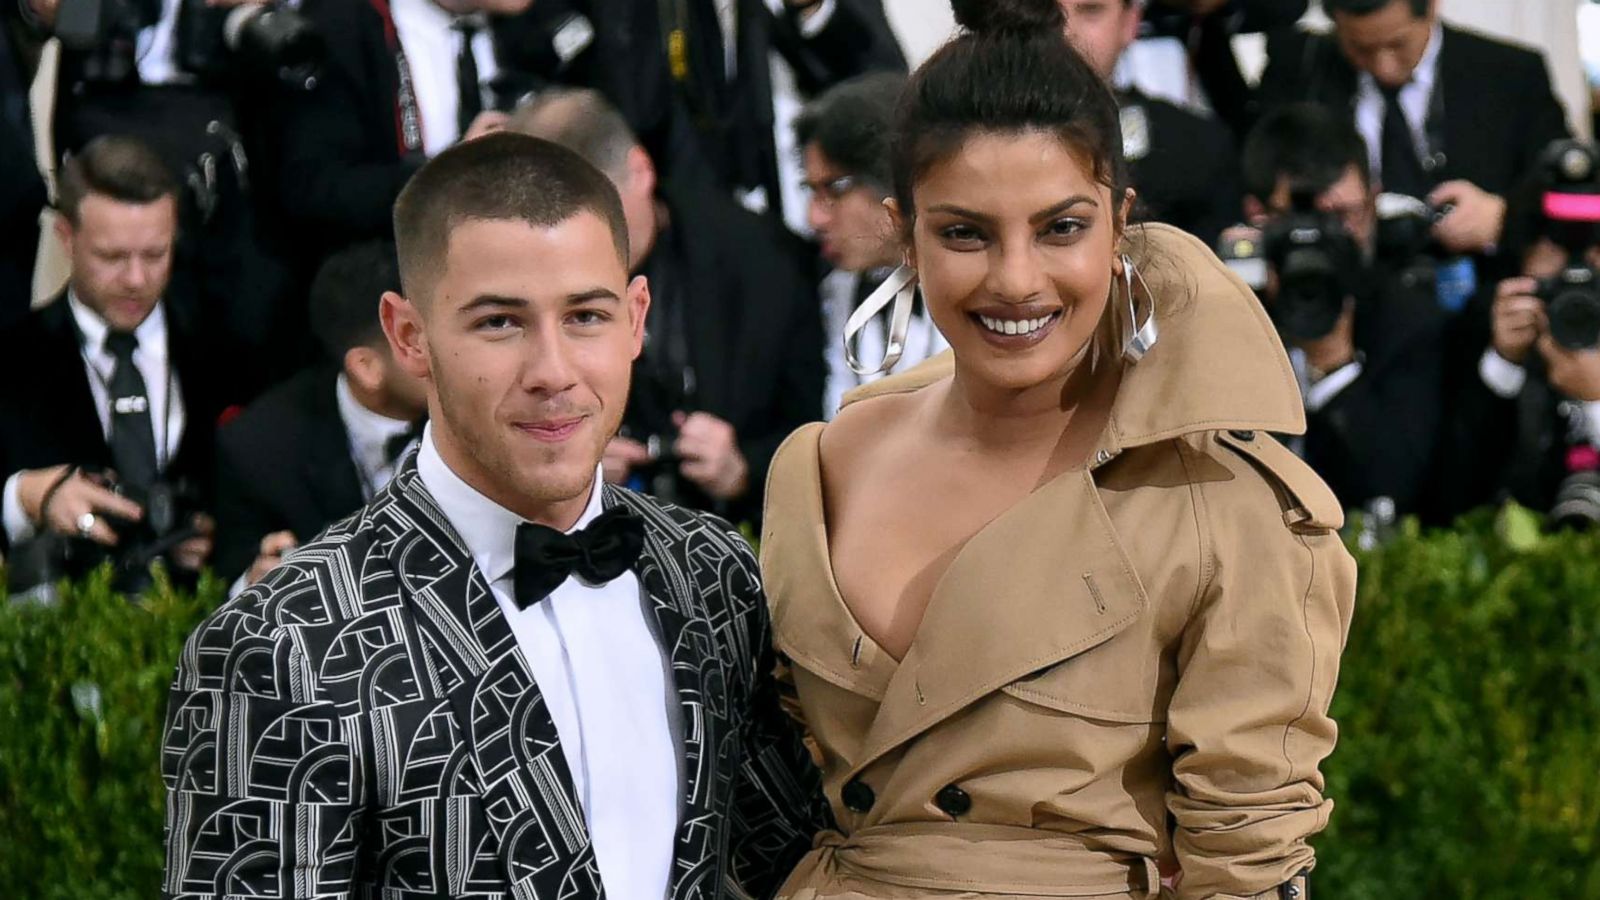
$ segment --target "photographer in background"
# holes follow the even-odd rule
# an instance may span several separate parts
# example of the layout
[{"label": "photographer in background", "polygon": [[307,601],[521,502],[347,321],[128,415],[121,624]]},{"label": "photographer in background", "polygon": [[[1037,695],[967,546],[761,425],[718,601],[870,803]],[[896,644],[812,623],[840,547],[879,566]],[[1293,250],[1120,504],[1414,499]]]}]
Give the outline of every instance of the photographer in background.
[{"label": "photographer in background", "polygon": [[[902,245],[884,202],[892,193],[889,144],[895,107],[907,79],[899,74],[877,73],[842,82],[806,106],[795,125],[809,196],[807,216],[825,262],[833,268],[820,283],[828,379],[823,413],[832,418],[847,391],[889,373],[859,375],[848,364],[842,339],[850,314],[888,278],[903,257]],[[892,371],[904,371],[949,348],[922,303],[919,296],[908,324],[903,353]],[[868,322],[857,339],[857,356],[867,360],[883,359],[890,334],[885,315]]]},{"label": "photographer in background", "polygon": [[59,37],[62,49],[55,94],[53,145],[60,157],[70,156],[101,135],[129,135],[141,139],[158,154],[178,179],[179,240],[173,265],[178,278],[192,289],[196,321],[213,340],[227,343],[233,355],[249,354],[252,364],[227,374],[238,398],[258,389],[273,359],[273,344],[293,327],[285,299],[291,283],[267,204],[257,202],[272,195],[268,152],[278,133],[272,115],[279,89],[303,89],[319,69],[321,42],[293,12],[260,0],[17,0],[23,17],[39,35]]},{"label": "photographer in background", "polygon": [[210,555],[213,531],[203,486],[210,485],[214,422],[221,406],[214,398],[215,368],[207,365],[206,349],[165,301],[176,229],[176,185],[156,153],[132,138],[102,136],[69,160],[62,170],[60,235],[71,256],[71,279],[66,294],[0,335],[0,478],[4,479],[3,515],[13,583],[73,574],[109,556],[119,564],[119,584],[129,589],[142,581],[148,560],[160,557],[182,572],[197,573]]},{"label": "photographer in background", "polygon": [[1265,115],[1244,145],[1246,212],[1260,231],[1234,231],[1224,238],[1224,257],[1257,289],[1288,347],[1305,402],[1309,426],[1303,440],[1290,442],[1334,490],[1346,509],[1371,508],[1401,515],[1420,511],[1441,413],[1443,315],[1433,301],[1429,267],[1406,257],[1380,254],[1380,224],[1363,141],[1348,122],[1322,107],[1302,103]]},{"label": "photographer in background", "polygon": [[1531,169],[1546,144],[1568,134],[1564,112],[1556,99],[1543,55],[1442,23],[1437,0],[1323,0],[1335,27],[1331,36],[1294,30],[1273,34],[1268,44],[1269,62],[1259,85],[1262,110],[1301,100],[1321,103],[1352,121],[1367,144],[1370,171],[1386,192],[1409,195],[1449,211],[1435,226],[1436,238],[1468,268],[1441,273],[1441,302],[1456,310],[1483,282],[1500,274],[1485,265],[1497,254],[1505,216],[1505,193]]},{"label": "photographer in background", "polygon": [[324,263],[312,285],[309,299],[311,328],[325,354],[324,361],[271,390],[218,431],[216,503],[218,534],[214,571],[241,589],[260,579],[292,547],[310,539],[332,523],[356,510],[389,481],[403,452],[419,436],[426,411],[425,384],[396,365],[377,314],[378,297],[400,290],[398,263],[392,242],[369,241],[340,250]]},{"label": "photographer in background", "polygon": [[[1165,222],[1195,235],[1208,244],[1214,244],[1223,229],[1238,221],[1241,212],[1237,154],[1230,130],[1219,121],[1142,94],[1137,88],[1117,91],[1124,153],[1139,197],[1134,213],[1137,220]],[[1058,0],[1066,14],[1066,37],[1108,84],[1120,59],[1135,40],[1142,14],[1137,0]]]},{"label": "photographer in background", "polygon": [[1455,396],[1449,441],[1459,450],[1446,460],[1452,514],[1508,498],[1540,511],[1549,511],[1557,524],[1600,522],[1600,305],[1596,266],[1600,264],[1600,150],[1575,140],[1552,143],[1537,171],[1513,195],[1508,209],[1506,250],[1521,261],[1520,275],[1500,281],[1488,297],[1490,333],[1472,372]]},{"label": "photographer in background", "polygon": [[595,90],[549,90],[516,114],[509,129],[567,146],[608,176],[618,188],[628,229],[631,274],[647,277],[651,298],[643,349],[633,368],[632,386],[620,436],[610,441],[603,462],[607,479],[682,505],[715,512],[734,521],[757,520],[768,465],[779,444],[798,426],[821,417],[825,373],[819,307],[802,246],[776,223],[747,211],[719,192],[658,182],[654,164],[619,113]]}]

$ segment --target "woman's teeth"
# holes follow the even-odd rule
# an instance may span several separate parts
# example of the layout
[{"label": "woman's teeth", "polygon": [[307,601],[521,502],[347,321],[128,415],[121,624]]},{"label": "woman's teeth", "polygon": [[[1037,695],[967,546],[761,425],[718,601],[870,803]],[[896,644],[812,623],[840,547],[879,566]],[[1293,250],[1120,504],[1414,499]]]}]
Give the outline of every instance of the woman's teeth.
[{"label": "woman's teeth", "polygon": [[1054,318],[1053,314],[1048,316],[1026,320],[998,319],[980,315],[977,317],[985,328],[999,334],[1010,335],[1026,335],[1034,332],[1045,326]]}]

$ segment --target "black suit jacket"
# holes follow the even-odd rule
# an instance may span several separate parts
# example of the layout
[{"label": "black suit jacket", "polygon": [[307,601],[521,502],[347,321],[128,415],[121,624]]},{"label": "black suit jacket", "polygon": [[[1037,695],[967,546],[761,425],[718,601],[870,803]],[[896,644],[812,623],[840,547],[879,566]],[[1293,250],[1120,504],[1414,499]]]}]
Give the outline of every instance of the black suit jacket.
[{"label": "black suit jacket", "polygon": [[[167,790],[165,897],[355,897],[384,896],[588,900],[604,896],[594,852],[554,722],[491,588],[419,478],[413,458],[372,502],[294,554],[265,579],[209,616],[190,637],[171,691],[161,765]],[[779,706],[767,609],[755,557],[727,523],[607,486],[605,508],[625,507],[645,519],[646,543],[635,570],[668,659],[682,721],[683,799],[669,900],[737,895],[769,896],[807,848],[826,817],[819,775],[797,731]]]},{"label": "black suit jacket", "polygon": [[1223,230],[1242,221],[1241,193],[1238,158],[1230,130],[1220,121],[1199,116],[1170,103],[1131,92],[1120,98],[1126,133],[1130,117],[1143,116],[1147,127],[1145,152],[1128,160],[1139,199],[1137,218],[1171,224],[1196,236],[1213,248]]},{"label": "black suit jacket", "polygon": [[1433,281],[1424,273],[1413,272],[1409,278],[1403,273],[1385,273],[1374,277],[1374,287],[1357,300],[1354,325],[1355,348],[1364,356],[1361,375],[1316,412],[1308,415],[1304,456],[1348,510],[1361,508],[1377,497],[1391,497],[1401,515],[1419,512],[1426,499],[1426,488],[1441,427],[1444,402],[1444,314],[1433,297]]},{"label": "black suit jacket", "polygon": [[[1533,165],[1549,142],[1569,135],[1565,114],[1553,91],[1543,55],[1464,30],[1445,25],[1435,82],[1436,108],[1443,113],[1428,127],[1441,144],[1431,149],[1445,158],[1435,177],[1440,181],[1465,179],[1490,192],[1504,196]],[[1359,78],[1331,36],[1284,30],[1268,37],[1269,62],[1259,86],[1263,109],[1306,99],[1353,113]]]},{"label": "black suit jacket", "polygon": [[726,511],[735,518],[758,518],[767,469],[779,444],[798,426],[821,418],[826,372],[822,343],[822,311],[798,241],[775,224],[743,209],[719,193],[668,186],[660,191],[671,220],[671,233],[663,237],[681,254],[678,270],[687,283],[669,294],[684,301],[689,355],[697,383],[696,408],[731,423],[750,470],[746,496]]},{"label": "black suit jacket", "polygon": [[280,530],[292,531],[300,543],[307,542],[332,523],[357,510],[365,500],[356,466],[351,456],[349,436],[337,406],[335,387],[338,371],[328,366],[306,371],[266,393],[240,415],[219,430],[217,443],[216,514],[218,529],[213,569],[230,582],[246,570],[255,558],[262,538]]},{"label": "black suit jacket", "polygon": [[[19,471],[67,464],[111,469],[112,455],[96,409],[70,309],[63,296],[0,334],[0,482]],[[212,480],[215,423],[221,411],[214,358],[210,350],[169,307],[167,311],[169,354],[185,409],[185,428],[163,477],[188,480],[197,490],[208,495]],[[161,423],[156,421],[156,436],[161,437]]]}]

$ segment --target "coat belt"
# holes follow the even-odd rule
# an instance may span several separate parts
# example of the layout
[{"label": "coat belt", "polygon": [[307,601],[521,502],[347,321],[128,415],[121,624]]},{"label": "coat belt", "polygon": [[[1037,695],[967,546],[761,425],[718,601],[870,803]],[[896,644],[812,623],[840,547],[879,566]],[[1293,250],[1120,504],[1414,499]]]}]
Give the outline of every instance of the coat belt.
[{"label": "coat belt", "polygon": [[841,874],[897,886],[944,891],[1051,897],[1087,897],[1122,894],[1151,898],[1159,896],[1160,876],[1155,861],[1145,856],[1090,848],[1076,836],[1022,827],[955,823],[911,823],[866,827],[848,835],[830,830],[817,835],[813,850],[789,880],[795,886]]}]

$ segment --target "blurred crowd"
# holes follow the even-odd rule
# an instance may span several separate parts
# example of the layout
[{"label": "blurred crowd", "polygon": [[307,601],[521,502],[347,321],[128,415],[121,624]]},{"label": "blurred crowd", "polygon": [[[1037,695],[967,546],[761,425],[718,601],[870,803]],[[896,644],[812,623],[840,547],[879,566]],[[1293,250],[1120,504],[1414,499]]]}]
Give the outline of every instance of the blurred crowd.
[{"label": "blurred crowd", "polygon": [[[800,424],[829,416],[858,383],[840,338],[848,315],[903,262],[887,136],[908,65],[879,0],[3,0],[0,18],[0,452],[4,523],[0,544],[17,590],[112,559],[123,585],[135,588],[157,558],[181,577],[209,567],[239,588],[385,485],[426,417],[423,387],[395,364],[377,319],[378,297],[401,289],[390,229],[394,197],[422,162],[455,143],[507,128],[558,142],[584,156],[616,184],[626,214],[634,273],[648,277],[653,300],[624,425],[603,460],[606,479],[744,522],[758,520],[766,468],[779,443]],[[1572,135],[1542,55],[1443,22],[1435,0],[1322,0],[1332,30],[1305,30],[1306,0],[1063,0],[1070,40],[1115,89],[1140,220],[1171,223],[1205,241],[1259,296],[1282,337],[1304,396],[1307,433],[1286,439],[1373,528],[1410,514],[1440,525],[1473,508],[1514,498],[1564,523],[1600,521],[1600,156]],[[902,340],[901,371],[946,349],[937,327],[918,304]],[[1257,84],[1243,74],[1232,38],[1264,32],[1268,63]],[[895,338],[887,321],[870,321],[852,349],[877,360]]]}]

